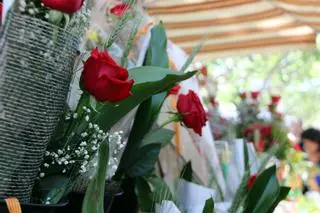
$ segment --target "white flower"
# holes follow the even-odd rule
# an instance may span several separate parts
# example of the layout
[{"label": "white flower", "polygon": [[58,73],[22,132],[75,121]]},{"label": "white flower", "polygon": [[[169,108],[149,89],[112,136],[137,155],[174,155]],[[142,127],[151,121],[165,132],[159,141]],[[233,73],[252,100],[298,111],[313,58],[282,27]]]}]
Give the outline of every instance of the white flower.
[{"label": "white flower", "polygon": [[63,151],[59,149],[58,148],[58,153],[59,155],[63,154]]},{"label": "white flower", "polygon": [[44,163],[44,167],[47,168],[49,167],[49,164],[48,163]]},{"label": "white flower", "polygon": [[64,169],[63,168],[62,173],[66,173],[66,169]]},{"label": "white flower", "polygon": [[83,132],[81,135],[82,138],[83,136],[83,138],[88,136],[88,133],[87,132]]},{"label": "white flower", "polygon": [[85,117],[86,122],[87,121],[88,122],[90,118],[87,114]]},{"label": "white flower", "polygon": [[89,123],[89,127],[90,129],[93,128],[93,124],[91,123]]},{"label": "white flower", "polygon": [[48,152],[47,150],[45,153],[45,156],[49,156],[50,154],[49,150]]},{"label": "white flower", "polygon": [[46,174],[42,172],[41,174],[40,172],[40,178],[43,178],[45,175]]},{"label": "white flower", "polygon": [[75,120],[78,116],[78,114],[76,113],[75,114],[74,112],[73,117]]},{"label": "white flower", "polygon": [[84,141],[80,143],[80,146],[87,146],[87,143]]},{"label": "white flower", "polygon": [[94,145],[92,148],[93,151],[96,151],[97,149],[96,145],[95,147]]},{"label": "white flower", "polygon": [[28,13],[31,15],[32,15],[36,12],[32,9],[28,9]]},{"label": "white flower", "polygon": [[89,155],[85,155],[84,158],[85,159],[89,159],[90,156]]}]

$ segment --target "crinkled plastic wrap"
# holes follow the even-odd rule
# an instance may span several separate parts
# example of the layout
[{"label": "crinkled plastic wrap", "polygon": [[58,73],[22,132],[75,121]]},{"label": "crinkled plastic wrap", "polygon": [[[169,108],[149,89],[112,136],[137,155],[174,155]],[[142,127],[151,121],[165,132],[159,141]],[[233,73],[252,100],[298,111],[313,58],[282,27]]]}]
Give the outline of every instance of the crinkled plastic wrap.
[{"label": "crinkled plastic wrap", "polygon": [[33,185],[37,175],[48,142],[58,122],[60,116],[64,109],[72,74],[75,59],[78,51],[79,39],[62,29],[53,25],[35,18],[18,14],[10,14],[5,26],[1,28],[0,39],[0,154],[0,196],[13,196],[18,198],[22,202],[29,202]]}]

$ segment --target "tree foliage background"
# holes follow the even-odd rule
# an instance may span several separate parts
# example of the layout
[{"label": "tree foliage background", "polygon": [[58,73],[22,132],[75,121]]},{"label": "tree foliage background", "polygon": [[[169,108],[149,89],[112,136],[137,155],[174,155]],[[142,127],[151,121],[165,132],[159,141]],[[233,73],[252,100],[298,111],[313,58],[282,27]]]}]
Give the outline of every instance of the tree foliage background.
[{"label": "tree foliage background", "polygon": [[302,120],[305,127],[314,126],[320,127],[320,51],[293,51],[295,52],[282,53],[267,55],[262,55],[258,54],[242,57],[235,57],[215,60],[207,63],[209,72],[209,81],[207,89],[210,95],[216,95],[221,107],[225,110],[232,110],[232,103],[237,101],[239,91],[243,90],[245,91],[260,90],[262,94],[262,104],[267,106],[270,94],[280,94],[282,97],[282,111],[286,114]]}]

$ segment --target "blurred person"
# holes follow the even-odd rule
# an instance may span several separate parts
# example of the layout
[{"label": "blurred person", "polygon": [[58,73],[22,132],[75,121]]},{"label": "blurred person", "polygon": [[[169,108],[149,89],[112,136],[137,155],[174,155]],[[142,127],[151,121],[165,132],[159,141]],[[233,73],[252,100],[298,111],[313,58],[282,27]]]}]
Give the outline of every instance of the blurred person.
[{"label": "blurred person", "polygon": [[[317,129],[313,128],[309,128],[309,129],[303,131],[301,135],[302,145],[303,150],[307,153],[307,156],[310,161],[319,167],[320,167],[320,131]],[[311,190],[314,191],[320,191],[320,174],[311,174],[311,176],[309,179],[308,184]]]}]

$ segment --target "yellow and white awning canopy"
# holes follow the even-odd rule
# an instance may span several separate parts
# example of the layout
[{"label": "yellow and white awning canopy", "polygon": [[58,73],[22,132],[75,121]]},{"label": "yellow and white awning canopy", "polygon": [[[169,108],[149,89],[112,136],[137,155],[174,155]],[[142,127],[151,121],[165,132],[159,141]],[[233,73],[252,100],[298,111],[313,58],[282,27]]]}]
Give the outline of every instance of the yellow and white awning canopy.
[{"label": "yellow and white awning canopy", "polygon": [[261,53],[305,48],[315,48],[317,31],[320,31],[320,0],[158,0],[154,3],[149,5],[147,9],[148,13],[157,21],[162,20],[165,24],[169,38],[188,53],[192,52],[192,48],[206,35],[207,40],[200,55],[200,59],[207,59],[226,56],[252,53],[257,52]]}]

